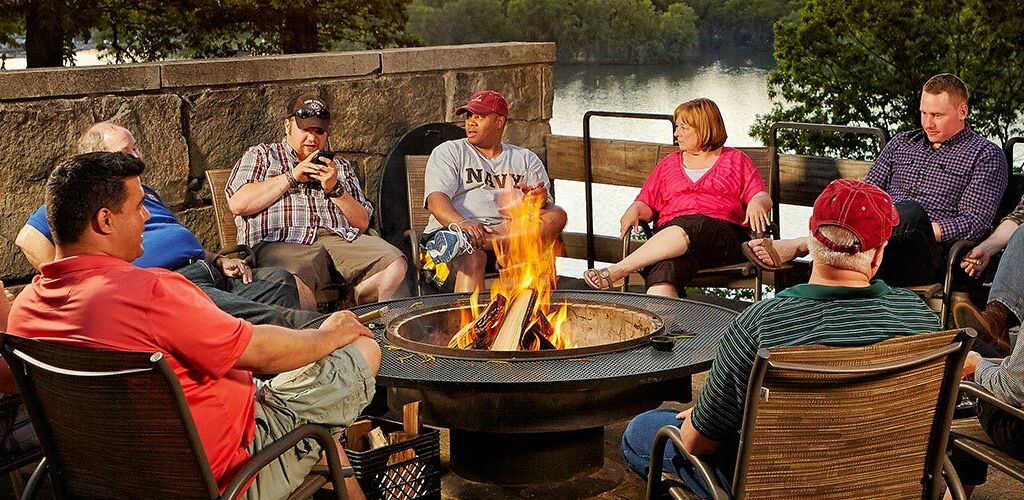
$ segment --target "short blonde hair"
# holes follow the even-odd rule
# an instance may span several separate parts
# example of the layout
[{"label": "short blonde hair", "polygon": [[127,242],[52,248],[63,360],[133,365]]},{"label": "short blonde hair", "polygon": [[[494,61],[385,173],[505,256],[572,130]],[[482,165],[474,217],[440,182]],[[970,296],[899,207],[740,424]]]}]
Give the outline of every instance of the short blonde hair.
[{"label": "short blonde hair", "polygon": [[950,73],[943,73],[931,77],[924,85],[922,90],[931,94],[936,95],[943,93],[947,93],[958,102],[969,103],[969,92],[965,83],[958,77]]},{"label": "short blonde hair", "polygon": [[712,151],[722,147],[727,139],[727,135],[722,116],[718,107],[712,100],[705,98],[698,98],[679,104],[674,113],[675,122],[681,121],[696,130],[700,138],[700,150],[705,151]]}]

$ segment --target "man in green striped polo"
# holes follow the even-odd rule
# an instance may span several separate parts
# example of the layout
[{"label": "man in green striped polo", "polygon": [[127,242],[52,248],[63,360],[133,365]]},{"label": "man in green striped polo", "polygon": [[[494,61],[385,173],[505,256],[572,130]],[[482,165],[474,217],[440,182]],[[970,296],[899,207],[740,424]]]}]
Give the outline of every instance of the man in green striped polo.
[{"label": "man in green striped polo", "polygon": [[[809,251],[815,261],[809,283],[792,287],[765,301],[752,305],[736,318],[721,342],[704,387],[694,407],[681,413],[668,409],[657,409],[634,417],[623,435],[622,447],[627,463],[633,471],[646,478],[654,435],[663,425],[680,425],[684,447],[693,455],[712,456],[721,484],[731,484],[749,374],[758,349],[809,344],[856,346],[871,344],[893,337],[940,330],[939,318],[911,291],[891,287],[879,280],[872,280],[881,263],[886,243],[899,219],[890,196],[874,185],[842,178],[829,184],[815,202],[810,223]],[[669,445],[665,458],[665,470],[678,475],[691,490],[702,498],[711,498],[708,489],[682,458]]]}]

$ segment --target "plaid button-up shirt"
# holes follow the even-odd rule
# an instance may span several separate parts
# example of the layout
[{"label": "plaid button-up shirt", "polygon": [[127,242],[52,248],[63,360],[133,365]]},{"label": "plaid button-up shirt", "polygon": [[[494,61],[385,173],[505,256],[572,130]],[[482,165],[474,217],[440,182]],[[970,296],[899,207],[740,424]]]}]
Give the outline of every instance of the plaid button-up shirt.
[{"label": "plaid button-up shirt", "polygon": [[988,232],[1006,187],[1008,170],[1002,150],[996,145],[976,133],[968,127],[946,140],[938,147],[933,147],[923,130],[900,133],[891,139],[866,175],[865,181],[876,185],[888,192],[895,202],[914,200],[921,204],[932,222],[939,224],[943,241],[980,238]]},{"label": "plaid button-up shirt", "polygon": [[[318,230],[327,229],[351,242],[359,235],[359,229],[352,226],[337,205],[324,196],[324,191],[309,184],[300,184],[262,211],[248,216],[235,216],[235,223],[238,229],[237,242],[251,246],[262,241],[312,244],[316,239]],[[230,197],[247,183],[260,182],[292,170],[299,162],[296,151],[285,141],[273,144],[260,144],[249,149],[235,165],[225,188],[226,195]],[[348,161],[336,158],[334,162],[338,171],[338,183],[372,215],[374,209],[362,192],[353,167]]]}]

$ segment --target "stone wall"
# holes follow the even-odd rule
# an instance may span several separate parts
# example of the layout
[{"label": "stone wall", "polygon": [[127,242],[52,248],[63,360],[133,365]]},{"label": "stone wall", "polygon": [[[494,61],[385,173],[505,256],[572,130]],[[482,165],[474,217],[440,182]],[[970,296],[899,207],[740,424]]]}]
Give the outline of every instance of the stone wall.
[{"label": "stone wall", "polygon": [[35,272],[14,243],[18,231],[43,198],[46,177],[57,161],[73,153],[74,140],[94,121],[112,120],[133,131],[148,167],[145,178],[211,250],[218,246],[213,213],[202,201],[210,198],[205,182],[192,192],[188,183],[210,168],[230,168],[248,146],[283,139],[285,103],[303,90],[318,89],[332,109],[331,146],[344,157],[355,161],[366,194],[374,201],[379,188],[379,168],[386,153],[406,131],[425,123],[457,120],[452,111],[474,91],[487,88],[501,91],[510,101],[510,119],[505,141],[529,147],[542,156],[552,110],[554,43],[503,43],[459,46],[141,64],[48,70],[0,71],[0,277],[9,282],[24,282]]}]

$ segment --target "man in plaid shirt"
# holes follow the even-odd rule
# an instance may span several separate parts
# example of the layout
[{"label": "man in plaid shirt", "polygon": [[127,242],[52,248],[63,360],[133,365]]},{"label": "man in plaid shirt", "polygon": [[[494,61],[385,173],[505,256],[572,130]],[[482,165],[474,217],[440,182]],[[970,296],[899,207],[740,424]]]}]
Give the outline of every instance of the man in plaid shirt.
[{"label": "man in plaid shirt", "polygon": [[253,247],[260,265],[284,268],[299,277],[300,297],[311,302],[312,291],[323,289],[340,275],[350,287],[358,304],[390,299],[405,280],[407,265],[401,251],[377,237],[365,234],[373,208],[362,192],[353,167],[348,161],[334,158],[328,147],[330,112],[323,100],[315,93],[305,93],[287,102],[287,116],[284,123],[286,137],[279,143],[258,145],[249,149],[235,165],[225,190],[238,230],[238,243]]},{"label": "man in plaid shirt", "polygon": [[[920,112],[922,129],[898,134],[888,142],[864,180],[880,187],[892,196],[901,221],[894,230],[878,276],[887,283],[898,286],[911,286],[933,283],[942,278],[944,256],[952,243],[961,239],[978,239],[988,233],[1007,183],[1008,168],[1001,148],[973,131],[966,123],[969,96],[967,87],[957,76],[948,73],[934,76],[925,83],[921,93]],[[772,267],[807,253],[806,237],[765,243],[763,239],[749,242],[761,265]]]}]

